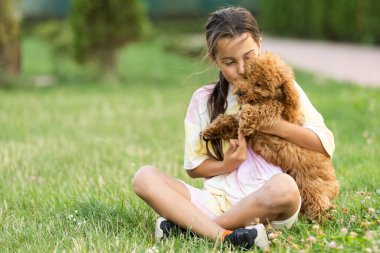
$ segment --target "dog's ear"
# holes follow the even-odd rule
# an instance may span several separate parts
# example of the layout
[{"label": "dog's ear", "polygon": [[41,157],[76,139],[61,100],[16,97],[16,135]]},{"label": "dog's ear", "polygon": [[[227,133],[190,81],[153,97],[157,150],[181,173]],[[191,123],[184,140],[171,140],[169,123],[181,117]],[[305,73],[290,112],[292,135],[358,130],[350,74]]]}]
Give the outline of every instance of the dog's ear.
[{"label": "dog's ear", "polygon": [[283,104],[290,108],[298,108],[299,104],[298,93],[295,87],[294,82],[294,75],[291,67],[283,61],[277,55],[267,52],[265,57],[271,62],[272,66],[276,66],[276,77],[278,84],[276,87],[276,92],[279,99]]},{"label": "dog's ear", "polygon": [[285,80],[287,81],[283,82],[277,90],[277,94],[279,95],[280,101],[280,102],[284,104],[286,108],[298,109],[299,105],[299,99],[297,90],[295,88],[294,81],[292,80]]}]

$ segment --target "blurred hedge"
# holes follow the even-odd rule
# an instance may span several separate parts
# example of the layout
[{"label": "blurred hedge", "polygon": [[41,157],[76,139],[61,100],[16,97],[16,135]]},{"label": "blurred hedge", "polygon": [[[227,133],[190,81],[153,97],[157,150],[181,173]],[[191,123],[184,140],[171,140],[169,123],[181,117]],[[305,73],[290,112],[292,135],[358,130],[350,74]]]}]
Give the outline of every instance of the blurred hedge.
[{"label": "blurred hedge", "polygon": [[262,0],[260,3],[260,12],[259,21],[265,33],[269,33],[275,35],[295,37],[324,39],[342,41],[359,42],[380,44],[380,17],[379,13],[380,7],[380,0],[285,0]]},{"label": "blurred hedge", "polygon": [[171,19],[194,18],[202,18],[207,17],[209,13],[220,7],[225,6],[236,5],[244,7],[251,10],[255,11],[260,0],[182,0],[178,1],[168,0],[144,0],[147,4],[149,12],[150,17],[155,20],[162,19]]}]

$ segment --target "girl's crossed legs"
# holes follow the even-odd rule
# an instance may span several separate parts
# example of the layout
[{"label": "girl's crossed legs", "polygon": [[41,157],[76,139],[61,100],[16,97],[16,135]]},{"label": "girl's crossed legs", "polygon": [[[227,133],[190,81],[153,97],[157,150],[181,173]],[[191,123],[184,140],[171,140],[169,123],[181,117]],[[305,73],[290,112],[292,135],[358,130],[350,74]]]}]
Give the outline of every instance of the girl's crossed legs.
[{"label": "girl's crossed legs", "polygon": [[185,185],[175,178],[166,174],[152,166],[143,166],[135,175],[133,182],[136,194],[140,197],[160,215],[184,228],[191,228],[191,231],[201,236],[215,240],[219,240],[223,232],[227,229],[232,230],[250,225],[255,222],[257,218],[263,223],[270,221],[279,221],[288,219],[298,212],[300,203],[300,194],[294,179],[286,174],[278,174],[274,176],[269,180],[258,190],[250,194],[229,209],[229,210],[212,220],[191,202],[190,192]]}]

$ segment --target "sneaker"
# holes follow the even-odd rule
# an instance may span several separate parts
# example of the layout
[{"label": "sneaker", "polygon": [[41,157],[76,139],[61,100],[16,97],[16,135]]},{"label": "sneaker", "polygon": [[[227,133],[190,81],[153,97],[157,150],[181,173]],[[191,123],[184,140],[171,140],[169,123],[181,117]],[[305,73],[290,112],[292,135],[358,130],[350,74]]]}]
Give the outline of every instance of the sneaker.
[{"label": "sneaker", "polygon": [[265,251],[269,249],[269,243],[265,228],[263,224],[259,224],[252,226],[248,226],[244,228],[240,228],[233,231],[232,233],[225,237],[225,241],[227,241],[231,243],[234,247],[238,247],[244,249],[244,250],[248,250],[250,249],[255,245],[264,251]]},{"label": "sneaker", "polygon": [[176,224],[162,217],[159,217],[156,222],[155,231],[155,236],[156,242],[158,242],[162,239],[171,236],[169,235],[174,235],[182,233],[186,233],[186,230],[185,230],[181,228]]},{"label": "sneaker", "polygon": [[156,242],[159,242],[162,238],[170,236],[172,229],[173,231],[176,225],[172,222],[162,217],[159,217],[156,222],[155,231],[155,238]]}]

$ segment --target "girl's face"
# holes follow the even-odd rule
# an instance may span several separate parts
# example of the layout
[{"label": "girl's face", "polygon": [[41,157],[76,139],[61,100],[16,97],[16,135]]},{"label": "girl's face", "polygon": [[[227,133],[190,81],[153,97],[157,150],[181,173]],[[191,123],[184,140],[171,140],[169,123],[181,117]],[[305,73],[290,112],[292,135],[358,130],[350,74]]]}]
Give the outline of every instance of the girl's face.
[{"label": "girl's face", "polygon": [[245,61],[251,57],[258,55],[260,50],[261,38],[259,44],[255,42],[255,41],[249,33],[244,33],[236,37],[230,38],[223,38],[218,41],[216,45],[216,58],[215,62],[218,66],[221,71],[228,82],[233,85],[234,82],[242,78],[245,71],[244,68]]}]

